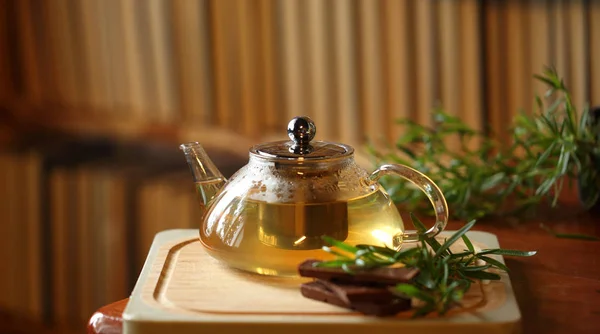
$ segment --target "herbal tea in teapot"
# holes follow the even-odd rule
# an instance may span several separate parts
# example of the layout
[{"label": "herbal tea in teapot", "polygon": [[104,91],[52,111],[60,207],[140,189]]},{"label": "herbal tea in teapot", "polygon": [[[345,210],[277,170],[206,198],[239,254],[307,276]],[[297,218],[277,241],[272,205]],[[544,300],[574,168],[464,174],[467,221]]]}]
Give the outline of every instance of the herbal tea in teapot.
[{"label": "herbal tea in teapot", "polygon": [[382,175],[394,174],[405,178],[423,190],[435,208],[436,223],[425,235],[432,236],[443,230],[447,220],[447,205],[438,187],[423,174],[403,165],[383,165],[370,175],[353,160],[353,148],[343,144],[317,141],[311,142],[317,129],[308,117],[297,117],[288,124],[288,133],[292,140],[257,145],[251,148],[249,162],[228,180],[223,177],[198,143],[181,144],[194,178],[203,215],[199,231],[200,240],[210,255],[233,267],[262,274],[282,276],[296,276],[297,265],[308,258],[325,259],[331,255],[320,249],[325,245],[322,237],[327,236],[352,244],[371,244],[398,248],[404,243],[420,239],[416,233],[405,233],[401,216],[387,194],[377,181]]},{"label": "herbal tea in teapot", "polygon": [[[375,191],[365,196],[347,201],[302,204],[270,203],[250,199],[242,200],[236,198],[232,200],[223,217],[231,223],[226,223],[221,230],[200,229],[202,243],[211,255],[237,268],[264,274],[283,276],[295,276],[298,264],[308,258],[325,259],[331,256],[320,249],[323,245],[321,235],[327,235],[354,244],[372,244],[392,246],[393,235],[403,232],[403,222],[397,210],[381,187],[377,187]],[[203,184],[197,183],[198,189],[202,188]]]}]

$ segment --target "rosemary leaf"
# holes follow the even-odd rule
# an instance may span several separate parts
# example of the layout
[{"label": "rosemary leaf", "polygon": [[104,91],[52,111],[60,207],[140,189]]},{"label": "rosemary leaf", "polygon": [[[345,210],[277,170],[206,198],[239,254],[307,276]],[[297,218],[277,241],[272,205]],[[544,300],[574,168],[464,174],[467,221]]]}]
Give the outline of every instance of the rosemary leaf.
[{"label": "rosemary leaf", "polygon": [[462,237],[463,241],[467,247],[470,252],[473,253],[475,252],[474,247],[470,240],[466,235],[467,234],[464,234],[460,237]]},{"label": "rosemary leaf", "polygon": [[600,238],[594,236],[583,234],[563,233],[555,233],[554,235],[558,238],[577,239],[581,240],[596,241],[600,241]]},{"label": "rosemary leaf", "polygon": [[466,266],[463,268],[463,272],[481,271],[483,271],[489,268],[491,268],[491,265],[483,265],[481,266]]},{"label": "rosemary leaf", "polygon": [[502,270],[507,272],[509,271],[508,267],[499,261],[495,259],[483,255],[479,255],[478,253],[478,258],[495,267]]},{"label": "rosemary leaf", "polygon": [[323,236],[323,240],[329,244],[333,246],[337,247],[342,250],[350,253],[354,253],[358,251],[358,248],[354,246],[349,245],[336,240],[332,238],[327,236]]},{"label": "rosemary leaf", "polygon": [[445,251],[449,249],[449,248],[452,244],[463,236],[469,229],[473,227],[476,222],[477,221],[473,220],[466,224],[453,234],[436,252],[436,257],[439,257],[443,255]]},{"label": "rosemary leaf", "polygon": [[522,251],[516,250],[496,249],[485,249],[480,252],[476,253],[480,255],[493,254],[499,255],[516,256],[527,257],[535,255],[538,251]]},{"label": "rosemary leaf", "polygon": [[435,301],[432,297],[418,288],[413,285],[407,284],[399,284],[395,286],[395,290],[400,293],[408,297],[413,297],[417,298],[426,302],[434,303]]}]

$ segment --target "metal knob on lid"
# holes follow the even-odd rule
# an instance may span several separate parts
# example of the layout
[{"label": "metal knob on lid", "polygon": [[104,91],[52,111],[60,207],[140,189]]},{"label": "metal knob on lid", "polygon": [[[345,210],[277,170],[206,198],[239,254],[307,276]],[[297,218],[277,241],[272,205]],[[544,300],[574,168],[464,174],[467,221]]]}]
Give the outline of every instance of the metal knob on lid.
[{"label": "metal knob on lid", "polygon": [[294,143],[289,149],[290,153],[300,154],[302,155],[311,153],[313,151],[313,147],[309,142],[315,137],[316,131],[316,127],[312,119],[306,116],[302,116],[293,118],[288,124],[287,131],[289,137]]},{"label": "metal knob on lid", "polygon": [[338,143],[314,140],[316,132],[316,126],[312,119],[306,116],[295,117],[288,123],[287,130],[287,134],[291,140],[269,142],[256,145],[250,148],[250,153],[256,157],[276,161],[290,163],[306,164],[312,162],[316,162],[320,163],[328,159],[337,159],[351,156],[354,151],[352,147],[347,145]]}]

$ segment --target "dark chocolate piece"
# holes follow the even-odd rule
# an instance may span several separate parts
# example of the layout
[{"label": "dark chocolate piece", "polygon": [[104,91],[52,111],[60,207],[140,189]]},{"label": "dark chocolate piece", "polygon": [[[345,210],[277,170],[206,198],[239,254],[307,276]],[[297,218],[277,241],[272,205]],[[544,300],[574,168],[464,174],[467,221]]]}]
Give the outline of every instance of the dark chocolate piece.
[{"label": "dark chocolate piece", "polygon": [[350,304],[341,299],[335,294],[319,282],[314,280],[313,282],[305,283],[301,284],[301,292],[304,297],[315,300],[338,306],[346,308],[350,308]]},{"label": "dark chocolate piece", "polygon": [[358,302],[352,304],[352,308],[357,311],[364,314],[368,315],[383,316],[392,316],[397,314],[400,312],[411,309],[411,300],[409,299],[398,298],[388,302],[380,303]]},{"label": "dark chocolate piece", "polygon": [[323,285],[337,296],[348,304],[356,302],[389,302],[397,297],[385,286],[368,286],[345,283],[338,283],[317,279],[316,281]]},{"label": "dark chocolate piece", "polygon": [[390,316],[411,308],[411,302],[409,299],[405,299],[398,297],[385,301],[368,301],[352,302],[348,303],[341,298],[332,291],[321,281],[308,282],[301,285],[301,292],[304,297],[357,311],[366,315],[383,316]]},{"label": "dark chocolate piece", "polygon": [[324,280],[351,283],[374,283],[394,285],[400,283],[407,283],[418,274],[419,270],[416,268],[410,268],[400,267],[392,268],[388,267],[384,268],[376,268],[369,270],[358,270],[352,274],[346,272],[341,268],[334,268],[316,267],[312,265],[318,262],[318,260],[307,260],[299,265],[298,269],[300,276],[317,278]]}]

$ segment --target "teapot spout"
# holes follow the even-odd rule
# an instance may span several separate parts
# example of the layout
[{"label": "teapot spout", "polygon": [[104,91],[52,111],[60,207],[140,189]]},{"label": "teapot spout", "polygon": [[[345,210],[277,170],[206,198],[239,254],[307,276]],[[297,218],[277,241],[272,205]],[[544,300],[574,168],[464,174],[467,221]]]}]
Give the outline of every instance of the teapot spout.
[{"label": "teapot spout", "polygon": [[226,179],[217,168],[207,154],[203,147],[198,142],[193,142],[191,143],[181,144],[180,148],[184,153],[195,183],[201,206],[203,209],[211,201],[224,185],[226,181]]}]

